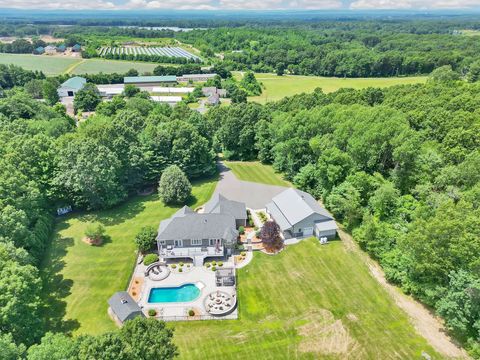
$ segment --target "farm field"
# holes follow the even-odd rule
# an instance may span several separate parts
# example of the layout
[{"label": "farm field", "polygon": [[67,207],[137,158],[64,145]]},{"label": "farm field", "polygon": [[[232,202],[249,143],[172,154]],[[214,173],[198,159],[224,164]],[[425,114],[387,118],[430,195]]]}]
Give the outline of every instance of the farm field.
[{"label": "farm field", "polygon": [[73,69],[72,73],[75,74],[87,74],[85,73],[96,74],[101,72],[106,73],[124,73],[131,69],[135,69],[141,74],[148,72],[152,72],[156,66],[161,65],[156,63],[137,62],[131,61],[112,60],[94,59],[85,59],[85,61],[81,63]]},{"label": "farm field", "polygon": [[[402,84],[425,83],[427,76],[411,77],[373,78],[342,78],[290,75],[278,76],[274,74],[262,73],[255,74],[258,81],[262,82],[265,87],[262,94],[259,96],[249,97],[249,101],[253,101],[263,103],[280,100],[284,97],[302,93],[312,92],[315,88],[320,87],[327,93],[335,91],[341,88],[352,88],[359,89],[369,87],[385,87]],[[239,80],[242,75],[239,71],[233,74]]]},{"label": "farm field", "polygon": [[235,321],[208,321],[175,323],[175,341],[179,347],[180,359],[318,359],[343,359],[347,358],[364,359],[411,359],[420,358],[421,352],[425,351],[435,359],[441,359],[415,331],[407,318],[385,291],[371,276],[368,269],[356,252],[348,251],[340,241],[333,241],[327,246],[322,246],[313,238],[289,247],[277,256],[270,256],[255,252],[253,262],[238,271],[239,319]]},{"label": "farm field", "polygon": [[225,164],[230,168],[237,178],[241,180],[262,183],[271,185],[286,186],[291,186],[291,184],[287,181],[282,178],[281,174],[275,172],[271,166],[265,165],[257,161],[248,162],[232,161],[226,161]]},{"label": "farm field", "polygon": [[0,64],[14,64],[28,70],[37,70],[42,72],[47,75],[57,75],[62,73],[75,64],[83,60],[79,58],[67,57],[50,56],[26,54],[10,54],[0,53]]},{"label": "farm field", "polygon": [[[0,53],[0,64],[14,64],[22,67],[28,70],[38,70],[43,72],[47,75],[59,75],[64,73],[81,74],[90,73],[94,74],[102,72],[105,73],[123,73],[133,68],[139,71],[140,74],[147,72],[152,72],[155,67],[162,64],[154,63],[114,60],[92,59],[86,59],[67,57],[39,55],[39,56],[28,54],[10,54]],[[170,66],[175,66],[175,64],[167,64]]]},{"label": "farm field", "polygon": [[[173,214],[179,208],[163,206],[156,194],[150,196],[133,198],[123,205],[114,209],[84,214],[73,214],[64,218],[57,223],[54,237],[47,251],[44,262],[41,267],[45,286],[44,295],[48,305],[45,317],[49,320],[48,328],[54,331],[72,332],[77,335],[85,333],[97,334],[116,329],[107,312],[107,300],[114,292],[126,289],[135,261],[135,253],[134,237],[141,228],[148,225],[156,228],[161,220]],[[98,221],[105,226],[110,240],[98,247],[89,246],[82,241],[86,227],[90,221]],[[217,183],[216,178],[199,182],[193,184],[193,199],[189,205],[195,207],[206,202],[211,196]]]},{"label": "farm field", "polygon": [[128,46],[120,47],[103,47],[98,50],[98,54],[102,57],[110,54],[115,55],[128,55],[133,56],[142,55],[155,56],[172,57],[176,57],[188,59],[200,59],[199,57],[187,51],[180,47],[150,47]]}]

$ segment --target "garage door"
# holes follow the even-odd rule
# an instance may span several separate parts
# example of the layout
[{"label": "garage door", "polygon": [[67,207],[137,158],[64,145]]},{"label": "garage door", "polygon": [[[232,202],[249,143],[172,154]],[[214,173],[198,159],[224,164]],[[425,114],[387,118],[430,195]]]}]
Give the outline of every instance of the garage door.
[{"label": "garage door", "polygon": [[305,236],[309,236],[313,235],[313,227],[306,227],[308,228],[304,228],[303,231],[303,235]]}]

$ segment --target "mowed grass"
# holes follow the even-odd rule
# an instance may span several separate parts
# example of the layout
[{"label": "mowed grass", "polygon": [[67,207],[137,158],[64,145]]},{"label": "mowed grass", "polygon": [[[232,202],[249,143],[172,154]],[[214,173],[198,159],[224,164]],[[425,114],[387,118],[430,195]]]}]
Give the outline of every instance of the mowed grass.
[{"label": "mowed grass", "polygon": [[241,180],[262,183],[271,185],[286,186],[292,186],[289,182],[283,179],[279,173],[276,173],[272,166],[266,165],[256,161],[252,162],[229,161],[224,163],[230,168],[237,178]]},{"label": "mowed grass", "polygon": [[0,64],[13,64],[28,70],[37,70],[42,72],[47,75],[56,75],[61,74],[69,68],[83,59],[79,58],[50,56],[44,55],[20,54],[10,54],[0,53]]},{"label": "mowed grass", "polygon": [[[28,70],[36,70],[41,71],[47,75],[57,75],[66,73],[77,74],[75,75],[88,73],[92,74],[103,73],[124,73],[131,69],[136,69],[140,74],[153,72],[154,68],[162,64],[154,63],[127,61],[94,59],[87,59],[68,57],[25,54],[10,54],[0,53],[0,64],[14,64]],[[167,64],[170,66],[178,66],[174,64]]]},{"label": "mowed grass", "polygon": [[[313,92],[316,87],[322,88],[325,93],[333,92],[341,88],[349,88],[360,89],[370,87],[385,87],[402,84],[424,83],[427,77],[423,76],[413,77],[368,78],[344,78],[290,75],[278,76],[274,74],[264,73],[255,74],[258,81],[262,82],[264,86],[263,93],[259,96],[249,97],[249,101],[254,101],[260,103],[270,102],[279,100],[284,97],[302,93],[308,93]],[[234,74],[237,79],[241,79],[241,73],[237,72]]]},{"label": "mowed grass", "polygon": [[[74,214],[64,218],[57,223],[54,238],[47,252],[45,261],[42,265],[42,274],[45,284],[45,294],[49,311],[44,315],[48,320],[49,330],[71,332],[75,334],[98,334],[116,328],[107,313],[107,300],[115,291],[125,290],[135,262],[136,256],[134,238],[141,228],[148,225],[156,228],[161,220],[170,216],[179,208],[164,206],[158,198],[157,194],[145,197],[137,197],[114,209],[86,214]],[[82,241],[88,221],[97,221],[103,224],[110,239],[101,246],[97,247],[87,245]],[[194,207],[199,206],[209,200],[217,183],[216,179],[193,183],[192,201],[188,204]]]},{"label": "mowed grass", "polygon": [[129,61],[111,60],[93,59],[87,59],[72,70],[72,74],[83,74],[90,73],[88,74],[106,73],[124,73],[131,69],[135,69],[141,74],[146,73],[146,72],[150,73],[160,64],[156,63],[137,62]]},{"label": "mowed grass", "polygon": [[356,252],[347,250],[339,240],[322,247],[318,241],[313,238],[287,248],[277,256],[270,256],[257,252],[251,264],[238,271],[239,319],[226,321],[206,321],[175,323],[175,341],[179,348],[181,359],[341,359],[349,358],[362,359],[411,359],[420,358],[421,352],[425,351],[437,360],[438,355],[414,329],[407,318],[377,281],[372,278],[367,267]]}]

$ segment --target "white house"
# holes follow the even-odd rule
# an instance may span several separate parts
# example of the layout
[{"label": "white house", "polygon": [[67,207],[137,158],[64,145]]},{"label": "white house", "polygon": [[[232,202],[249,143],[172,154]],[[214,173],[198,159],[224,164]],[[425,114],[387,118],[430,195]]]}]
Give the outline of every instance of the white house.
[{"label": "white house", "polygon": [[63,83],[61,85],[57,90],[59,97],[71,97],[75,95],[79,90],[83,88],[86,83],[87,82],[85,78],[76,76],[71,78],[67,80]]},{"label": "white house", "polygon": [[272,218],[277,222],[286,238],[311,236],[314,235],[319,238],[325,237],[329,239],[335,238],[337,229],[338,228],[332,215],[317,202],[310,194],[296,189],[290,188],[274,197],[271,202],[267,204],[266,209]]}]

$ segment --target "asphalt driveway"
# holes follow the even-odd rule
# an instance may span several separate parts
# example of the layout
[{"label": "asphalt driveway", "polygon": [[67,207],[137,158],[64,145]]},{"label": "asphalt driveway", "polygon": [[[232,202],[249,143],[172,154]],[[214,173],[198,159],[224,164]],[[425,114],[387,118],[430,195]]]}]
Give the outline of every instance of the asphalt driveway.
[{"label": "asphalt driveway", "polygon": [[225,164],[221,163],[219,164],[220,174],[220,179],[215,190],[215,193],[219,193],[231,200],[244,202],[248,208],[257,209],[265,208],[265,206],[276,195],[287,189],[287,187],[277,186],[270,185],[239,180]]}]

